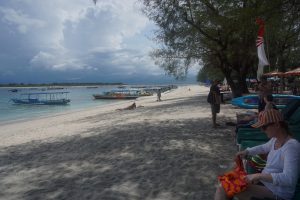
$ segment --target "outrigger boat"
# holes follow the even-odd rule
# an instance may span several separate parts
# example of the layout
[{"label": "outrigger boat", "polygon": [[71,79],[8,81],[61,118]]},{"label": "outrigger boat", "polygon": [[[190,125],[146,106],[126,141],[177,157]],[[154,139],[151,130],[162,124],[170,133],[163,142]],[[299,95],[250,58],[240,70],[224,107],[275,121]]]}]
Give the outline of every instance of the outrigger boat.
[{"label": "outrigger boat", "polygon": [[120,94],[109,95],[101,94],[95,94],[93,95],[94,99],[117,99],[115,100],[121,99],[119,100],[123,99],[126,100],[135,99],[139,97],[137,96],[131,96]]},{"label": "outrigger boat", "polygon": [[103,94],[95,94],[92,96],[96,99],[109,99],[124,100],[135,99],[139,97],[139,93],[135,90],[112,90],[112,91],[101,93]]},{"label": "outrigger boat", "polygon": [[18,89],[11,89],[8,91],[13,92],[18,92]]},{"label": "outrigger boat", "polygon": [[[251,109],[257,109],[258,107],[258,99],[259,101],[258,95],[246,95],[248,96],[244,96],[232,99],[231,104],[242,108]],[[300,99],[300,96],[290,95],[277,94],[273,94],[273,101],[278,109],[281,109],[285,107],[291,100],[296,99]]]},{"label": "outrigger boat", "polygon": [[14,104],[21,104],[40,105],[65,105],[69,103],[70,101],[71,100],[67,98],[67,94],[70,92],[45,92],[41,93],[26,93],[20,94],[20,98],[13,98],[10,100],[14,102]]}]

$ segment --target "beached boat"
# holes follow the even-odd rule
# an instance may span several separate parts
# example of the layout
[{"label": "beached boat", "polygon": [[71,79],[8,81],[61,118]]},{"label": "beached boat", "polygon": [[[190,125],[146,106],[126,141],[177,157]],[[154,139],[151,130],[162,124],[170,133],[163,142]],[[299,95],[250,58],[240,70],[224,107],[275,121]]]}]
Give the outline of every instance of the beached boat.
[{"label": "beached boat", "polygon": [[40,105],[65,105],[69,103],[70,101],[71,100],[67,98],[67,94],[70,92],[44,92],[42,93],[26,93],[20,94],[20,97],[18,98],[13,98],[10,100],[14,102],[14,104],[21,104]]},{"label": "beached boat", "polygon": [[[231,104],[242,108],[251,109],[257,109],[258,107],[258,95],[246,95],[248,96],[244,96],[232,99]],[[300,99],[300,96],[291,95],[277,94],[273,94],[273,101],[278,109],[281,109],[285,107],[291,100],[296,99]]]},{"label": "beached boat", "polygon": [[131,99],[135,99],[139,97],[139,95],[138,91],[134,90],[110,90],[112,91],[104,92],[101,94],[95,94],[93,95],[94,99],[121,99],[126,100]]},{"label": "beached boat", "polygon": [[112,94],[107,95],[103,94],[95,94],[93,95],[94,99],[118,99],[116,100],[121,99],[119,100],[124,99],[124,100],[135,99],[139,97],[137,96],[132,96],[120,94],[116,94],[110,95]]}]

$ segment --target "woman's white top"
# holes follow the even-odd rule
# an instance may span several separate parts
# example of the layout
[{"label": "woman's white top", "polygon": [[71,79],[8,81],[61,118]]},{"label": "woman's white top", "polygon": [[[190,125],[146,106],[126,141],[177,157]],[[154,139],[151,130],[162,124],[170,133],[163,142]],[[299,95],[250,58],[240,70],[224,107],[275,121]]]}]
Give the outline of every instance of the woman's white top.
[{"label": "woman's white top", "polygon": [[297,140],[293,139],[288,139],[283,146],[275,150],[275,146],[276,138],[271,138],[267,143],[251,148],[247,148],[249,155],[264,154],[268,153],[267,162],[265,167],[262,173],[271,174],[273,181],[272,183],[266,182],[262,182],[269,190],[273,192],[273,194],[287,200],[292,199],[293,198],[300,171],[300,144]]}]

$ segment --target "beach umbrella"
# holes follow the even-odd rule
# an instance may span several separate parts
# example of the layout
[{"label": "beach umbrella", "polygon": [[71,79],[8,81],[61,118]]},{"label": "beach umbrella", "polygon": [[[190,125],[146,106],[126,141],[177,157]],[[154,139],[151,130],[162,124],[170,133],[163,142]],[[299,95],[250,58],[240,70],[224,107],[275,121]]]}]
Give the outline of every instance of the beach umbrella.
[{"label": "beach umbrella", "polygon": [[255,83],[257,83],[257,79],[251,78],[246,78],[246,82]]},{"label": "beach umbrella", "polygon": [[276,76],[267,78],[267,80],[278,81],[281,79],[278,77],[274,77]]},{"label": "beach umbrella", "polygon": [[300,67],[297,68],[290,71],[285,72],[284,75],[287,76],[300,76]]},{"label": "beach umbrella", "polygon": [[264,76],[268,76],[270,77],[279,76],[284,76],[285,73],[283,72],[275,71],[271,71],[273,72],[269,72],[262,75]]}]

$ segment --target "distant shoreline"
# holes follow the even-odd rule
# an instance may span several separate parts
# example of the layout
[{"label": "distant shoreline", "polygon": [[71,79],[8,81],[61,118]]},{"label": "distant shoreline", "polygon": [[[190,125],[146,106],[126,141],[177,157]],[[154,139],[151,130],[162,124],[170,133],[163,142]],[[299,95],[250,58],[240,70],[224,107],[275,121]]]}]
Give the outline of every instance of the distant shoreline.
[{"label": "distant shoreline", "polygon": [[128,84],[120,83],[49,83],[31,84],[13,83],[9,83],[7,84],[0,84],[0,87],[53,87],[70,86],[95,86],[112,85],[126,85]]},{"label": "distant shoreline", "polygon": [[[138,84],[117,83],[57,83],[49,84],[44,83],[40,84],[0,84],[0,88],[25,88],[32,87],[30,88],[45,87],[51,87],[55,88],[66,87],[80,87],[107,86],[166,86],[179,85],[183,86],[188,85],[192,85],[190,84],[185,83],[179,84],[180,83],[172,84],[154,84],[150,83]],[[200,83],[194,83],[193,84],[197,85]]]}]

